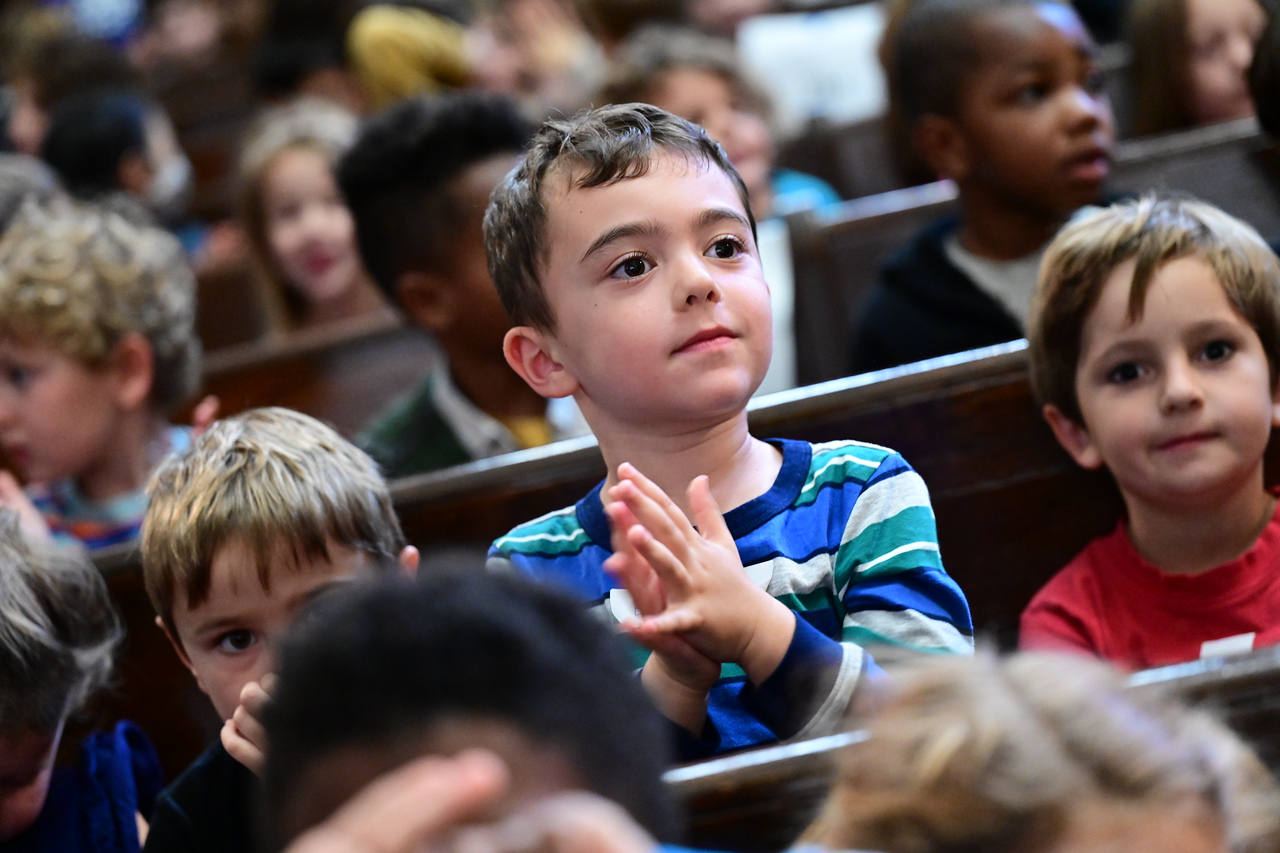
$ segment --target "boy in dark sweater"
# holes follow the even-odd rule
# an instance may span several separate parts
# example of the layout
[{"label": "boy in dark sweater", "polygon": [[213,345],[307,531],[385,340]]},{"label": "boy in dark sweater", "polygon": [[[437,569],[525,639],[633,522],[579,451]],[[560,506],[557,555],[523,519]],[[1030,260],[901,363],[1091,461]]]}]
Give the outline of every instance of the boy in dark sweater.
[{"label": "boy in dark sweater", "polygon": [[1107,173],[1114,134],[1110,107],[1093,56],[1096,47],[1069,4],[1028,0],[922,0],[906,14],[890,48],[896,104],[919,155],[939,177],[953,180],[959,189],[960,215],[930,225],[889,261],[868,300],[853,343],[854,372],[874,370],[1022,338],[1041,255],[1046,244],[1075,210],[1096,201]]}]

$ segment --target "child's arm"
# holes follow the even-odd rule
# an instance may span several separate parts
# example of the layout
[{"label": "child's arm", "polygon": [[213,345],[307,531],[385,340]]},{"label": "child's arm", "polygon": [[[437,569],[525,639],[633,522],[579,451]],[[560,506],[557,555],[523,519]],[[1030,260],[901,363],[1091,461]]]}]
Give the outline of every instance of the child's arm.
[{"label": "child's arm", "polygon": [[666,596],[666,609],[652,616],[645,615],[629,630],[641,641],[672,633],[685,637],[691,646],[714,661],[739,663],[751,682],[760,685],[772,675],[786,655],[797,627],[794,614],[746,576],[732,536],[715,501],[706,477],[698,477],[689,486],[689,498],[697,525],[697,530],[663,491],[629,464],[619,466],[620,483],[611,490],[611,498],[624,504],[637,521],[626,532],[627,541],[654,571]]},{"label": "child's arm", "polygon": [[220,733],[222,744],[230,756],[261,778],[263,771],[266,743],[265,730],[262,720],[264,711],[275,685],[275,674],[267,674],[260,682],[251,682],[245,685],[240,694],[240,702],[231,719],[226,721]]}]

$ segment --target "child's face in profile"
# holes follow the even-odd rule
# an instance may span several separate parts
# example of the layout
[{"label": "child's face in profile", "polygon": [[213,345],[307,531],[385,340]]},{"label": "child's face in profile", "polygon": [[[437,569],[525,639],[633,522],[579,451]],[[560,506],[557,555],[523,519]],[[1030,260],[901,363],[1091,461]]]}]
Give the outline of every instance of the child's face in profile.
[{"label": "child's face in profile", "polygon": [[116,430],[122,411],[111,369],[94,369],[35,340],[0,339],[0,441],[7,456],[30,482],[47,482],[69,477],[75,478],[89,497],[94,498],[94,484],[111,465],[112,457],[121,451]]},{"label": "child's face in profile", "polygon": [[1128,501],[1141,501],[1144,506],[1193,508],[1216,504],[1247,489],[1262,489],[1262,460],[1273,425],[1280,424],[1280,411],[1261,340],[1245,318],[1235,308],[1208,263],[1193,256],[1171,260],[1158,269],[1149,285],[1141,318],[1131,323],[1127,315],[1134,262],[1130,260],[1113,269],[1083,327],[1076,390],[1084,423],[1073,457],[1086,468],[1108,467]]},{"label": "child's face in profile", "polygon": [[685,65],[669,71],[657,80],[645,101],[703,127],[709,136],[723,146],[727,155],[743,179],[760,214],[758,202],[762,191],[767,191],[774,154],[772,139],[766,122],[744,102],[741,94],[723,77],[706,70]]},{"label": "child's face in profile", "polygon": [[336,583],[348,581],[371,567],[370,558],[364,552],[328,541],[329,559],[299,554],[296,561],[284,542],[277,543],[270,556],[269,590],[259,580],[253,550],[241,540],[231,540],[216,550],[211,563],[209,594],[200,604],[188,608],[185,590],[179,588],[175,597],[173,619],[177,634],[175,647],[222,719],[230,719],[239,703],[242,689],[251,682],[258,682],[274,668],[273,648],[301,611],[318,594]]},{"label": "child's face in profile", "polygon": [[297,289],[308,303],[325,303],[339,300],[351,292],[360,280],[362,268],[355,242],[354,222],[333,179],[328,156],[305,146],[285,150],[275,157],[265,171],[262,180],[262,204],[268,244],[280,271],[291,286]]},{"label": "child's face in profile", "polygon": [[1062,216],[1095,201],[1108,171],[1114,136],[1110,104],[1093,59],[1095,46],[1078,16],[1066,4],[1042,3],[1035,6],[1016,6],[982,15],[971,23],[973,41],[981,46],[981,60],[965,79],[959,109],[959,148],[954,178],[976,185],[1004,205],[1048,216]]},{"label": "child's face in profile", "polygon": [[1257,0],[1186,0],[1187,40],[1190,51],[1189,84],[1190,113],[1197,125],[1250,117],[1255,111],[1245,78],[1266,21],[1265,13]]},{"label": "child's face in profile", "polygon": [[0,842],[7,841],[27,829],[39,816],[47,796],[55,758],[62,731],[60,726],[54,733],[28,731],[20,733],[0,734]]},{"label": "child's face in profile", "polygon": [[628,429],[647,424],[662,430],[739,413],[764,376],[771,355],[772,329],[769,295],[745,208],[730,177],[717,166],[665,152],[652,161],[647,174],[600,187],[575,189],[564,175],[552,176],[544,190],[548,254],[541,280],[557,326],[549,338],[549,354],[566,371],[584,413],[597,431],[604,422]]}]

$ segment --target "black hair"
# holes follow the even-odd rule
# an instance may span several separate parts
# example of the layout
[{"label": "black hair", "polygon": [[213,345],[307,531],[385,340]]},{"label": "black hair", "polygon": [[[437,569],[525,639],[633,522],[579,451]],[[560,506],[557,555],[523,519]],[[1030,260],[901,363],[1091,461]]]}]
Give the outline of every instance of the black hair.
[{"label": "black hair", "polygon": [[1264,130],[1275,139],[1280,139],[1280,4],[1273,0],[1260,0],[1267,17],[1267,23],[1255,47],[1253,58],[1248,74],[1248,85],[1256,110],[1259,123]]},{"label": "black hair", "polygon": [[120,91],[110,91],[82,93],[68,97],[54,107],[41,148],[41,156],[58,174],[65,189],[76,198],[91,199],[122,189],[118,169],[126,155],[146,156],[148,104],[137,94]]},{"label": "black hair", "polygon": [[104,41],[77,33],[70,33],[39,40],[20,52],[15,61],[14,76],[29,77],[34,85],[35,101],[42,110],[50,110],[60,101],[74,94],[105,89],[141,89],[142,77],[123,53]]},{"label": "black hair", "polygon": [[911,129],[922,116],[930,114],[954,117],[968,77],[981,61],[984,49],[975,37],[972,27],[977,18],[1010,7],[1035,7],[1040,0],[919,0],[909,3],[893,34],[888,56],[887,71],[893,108],[904,128]]},{"label": "black hair", "polygon": [[619,641],[578,602],[514,576],[440,571],[413,580],[398,575],[360,583],[321,600],[281,643],[279,681],[265,720],[269,743],[265,785],[269,814],[279,820],[289,794],[312,763],[340,749],[393,747],[428,733],[433,724],[462,716],[509,722],[527,738],[560,752],[580,775],[583,787],[616,802],[659,839],[671,839],[674,813],[660,775],[669,758],[664,726],[635,678]]},{"label": "black hair", "polygon": [[469,219],[451,191],[451,184],[466,168],[501,154],[522,155],[535,131],[511,98],[475,92],[463,92],[431,98],[412,98],[394,106],[367,122],[357,139],[336,166],[336,178],[354,219],[359,251],[370,274],[392,301],[397,301],[396,281],[405,271],[442,268],[450,262],[450,249],[458,229]]},{"label": "black hair", "polygon": [[344,46],[338,37],[312,36],[269,36],[262,39],[255,51],[252,67],[252,78],[255,89],[263,97],[269,99],[286,99],[296,95],[308,76],[321,71],[345,68]]}]

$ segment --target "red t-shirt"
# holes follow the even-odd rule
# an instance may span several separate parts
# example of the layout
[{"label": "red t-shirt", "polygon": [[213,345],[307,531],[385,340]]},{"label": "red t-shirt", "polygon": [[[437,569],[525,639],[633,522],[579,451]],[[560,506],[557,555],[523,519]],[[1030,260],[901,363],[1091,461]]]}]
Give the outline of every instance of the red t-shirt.
[{"label": "red t-shirt", "polygon": [[1038,592],[1021,616],[1020,645],[1023,649],[1051,649],[1086,652],[1133,670],[1188,661],[1218,653],[1240,651],[1280,643],[1280,506],[1251,549],[1237,559],[1195,576],[1167,574],[1145,560],[1134,548],[1121,522],[1113,532],[1092,542]]}]

